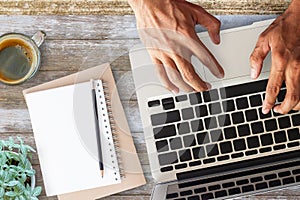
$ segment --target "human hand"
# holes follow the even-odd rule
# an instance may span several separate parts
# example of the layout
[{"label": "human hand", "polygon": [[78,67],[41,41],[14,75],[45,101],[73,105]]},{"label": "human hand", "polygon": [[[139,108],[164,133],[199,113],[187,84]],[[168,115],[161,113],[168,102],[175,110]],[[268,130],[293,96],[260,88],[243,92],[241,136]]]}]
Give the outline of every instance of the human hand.
[{"label": "human hand", "polygon": [[184,0],[128,0],[135,13],[137,22],[137,26],[140,37],[146,48],[156,68],[161,81],[166,88],[174,93],[178,93],[180,88],[187,92],[208,90],[211,86],[199,77],[191,63],[191,56],[194,55],[216,76],[220,78],[224,77],[224,71],[220,65],[211,53],[199,39],[195,31],[195,25],[200,24],[207,28],[211,40],[216,44],[220,44],[220,38],[219,34],[220,28],[220,21],[208,13],[201,7],[188,2]]},{"label": "human hand", "polygon": [[[263,113],[268,113],[274,106],[274,111],[278,113],[285,114],[292,110],[300,110],[300,103],[299,99],[300,93],[300,8],[300,0],[293,0],[288,9],[280,16],[260,35],[255,48],[250,58],[251,68],[251,77],[255,79],[259,76],[262,68],[263,61],[270,50],[272,53],[272,64],[268,84],[266,90],[266,96],[263,105]],[[279,105],[274,105],[283,81],[285,81],[287,92],[284,101]]]}]

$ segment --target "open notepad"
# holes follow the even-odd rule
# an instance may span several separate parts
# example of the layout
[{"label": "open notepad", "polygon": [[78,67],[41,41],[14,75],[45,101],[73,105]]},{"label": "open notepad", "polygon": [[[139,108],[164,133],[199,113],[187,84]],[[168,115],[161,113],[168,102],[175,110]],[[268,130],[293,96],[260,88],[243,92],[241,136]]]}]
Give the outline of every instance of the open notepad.
[{"label": "open notepad", "polygon": [[[91,81],[37,92],[26,95],[26,101],[28,106],[37,147],[47,195],[55,195],[67,193],[119,183],[121,182],[117,156],[114,145],[113,135],[111,131],[109,117],[106,105],[105,95],[101,80],[96,81]],[[94,109],[98,109],[101,144],[101,148],[103,156],[104,172],[103,179],[100,173],[98,154],[98,150],[95,120]],[[96,88],[96,107],[93,103],[93,84]]]},{"label": "open notepad", "polygon": [[[80,72],[27,89],[23,91],[31,117],[32,125],[42,172],[47,194],[49,196],[58,193],[58,200],[92,200],[113,194],[140,186],[146,183],[145,179],[133,141],[119,96],[110,66],[106,63]],[[112,129],[114,133],[112,135],[117,138],[118,147],[116,151],[110,147],[105,147],[108,143],[108,138],[101,140],[104,165],[104,178],[101,179],[97,154],[96,135],[91,134],[92,137],[86,137],[90,132],[95,133],[92,111],[90,79],[101,80],[106,84],[106,96],[110,97],[106,103],[110,102],[109,114],[113,117]],[[118,164],[115,169],[109,163],[113,164],[111,160],[107,162],[109,156],[114,156],[113,152],[117,152],[118,156]],[[66,174],[72,181],[67,183],[63,179]],[[100,105],[105,105],[103,100],[98,99]],[[105,133],[105,124],[101,129],[101,133]],[[107,117],[105,122],[103,117],[101,123],[107,123]],[[77,132],[85,132],[78,136]],[[101,92],[97,91],[98,98]],[[102,110],[101,106],[97,108]],[[117,166],[123,166],[118,169]]]}]

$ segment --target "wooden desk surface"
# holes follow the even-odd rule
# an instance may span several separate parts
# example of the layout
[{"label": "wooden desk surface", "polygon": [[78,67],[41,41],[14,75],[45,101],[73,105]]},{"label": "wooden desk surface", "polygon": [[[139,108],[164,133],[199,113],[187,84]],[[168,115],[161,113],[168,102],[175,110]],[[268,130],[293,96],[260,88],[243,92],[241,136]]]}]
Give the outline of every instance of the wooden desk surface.
[{"label": "wooden desk surface", "polygon": [[[0,84],[0,138],[5,139],[11,136],[20,136],[24,138],[26,143],[35,146],[30,120],[27,108],[21,90],[77,72],[79,70],[99,65],[105,62],[110,62],[117,82],[120,95],[128,120],[139,156],[147,179],[148,184],[144,186],[109,197],[103,199],[108,200],[143,200],[150,199],[150,195],[153,187],[153,181],[151,177],[149,165],[137,103],[128,55],[128,50],[135,44],[139,42],[135,29],[135,20],[134,16],[0,16],[0,35],[9,32],[17,32],[32,35],[38,30],[44,30],[47,34],[47,39],[41,48],[42,56],[41,68],[37,75],[31,80],[19,86],[9,86]],[[300,192],[295,188],[291,188],[279,191],[274,191],[269,193],[247,198],[248,199],[300,199]],[[36,154],[32,161],[37,173],[37,185],[43,185],[38,159]],[[44,190],[39,199],[44,200],[56,200],[56,197],[45,197]]]}]

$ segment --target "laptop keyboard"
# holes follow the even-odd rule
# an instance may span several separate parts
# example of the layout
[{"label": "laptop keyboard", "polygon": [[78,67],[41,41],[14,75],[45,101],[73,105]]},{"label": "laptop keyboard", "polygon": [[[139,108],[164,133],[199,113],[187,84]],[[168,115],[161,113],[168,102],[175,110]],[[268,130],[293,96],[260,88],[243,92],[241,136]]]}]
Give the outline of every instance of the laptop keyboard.
[{"label": "laptop keyboard", "polygon": [[[263,155],[273,153],[285,152],[289,149],[294,149],[299,148],[300,135],[299,131],[300,121],[300,112],[292,111],[286,115],[278,114],[272,111],[266,115],[262,113],[262,103],[265,96],[265,89],[267,84],[267,80],[261,80],[259,81],[231,86],[213,90],[152,100],[148,102],[149,111],[160,167],[162,173],[194,166],[203,166],[221,161],[227,162],[227,160],[238,159],[249,157],[258,154]],[[282,102],[285,96],[286,89],[284,84],[277,98],[277,103]]]},{"label": "laptop keyboard", "polygon": [[[254,159],[251,161],[241,161],[241,163],[237,163],[238,166],[224,166],[226,173],[220,172],[211,176],[209,175],[205,177],[206,172],[202,172],[203,178],[199,178],[174,184],[168,186],[168,192],[165,199],[184,200],[196,200],[219,199],[223,199],[234,196],[245,195],[253,193],[270,191],[270,189],[276,189],[293,185],[300,183],[300,169],[299,150],[293,152],[282,154],[278,156],[274,155],[267,158],[259,158],[258,160]],[[261,165],[260,164],[265,162],[265,164]],[[252,165],[257,164],[257,167]],[[225,169],[231,169],[232,169],[228,171]]]}]

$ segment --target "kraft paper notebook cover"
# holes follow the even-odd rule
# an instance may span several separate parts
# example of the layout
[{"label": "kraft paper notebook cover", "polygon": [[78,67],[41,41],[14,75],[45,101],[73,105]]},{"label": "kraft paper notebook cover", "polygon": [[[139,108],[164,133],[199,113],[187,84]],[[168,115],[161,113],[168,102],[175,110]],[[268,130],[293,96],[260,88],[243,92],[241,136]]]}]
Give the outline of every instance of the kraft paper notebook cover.
[{"label": "kraft paper notebook cover", "polygon": [[105,64],[100,66],[92,68],[46,83],[23,91],[24,95],[36,92],[64,86],[73,85],[71,84],[86,82],[92,79],[100,79],[108,85],[109,93],[108,91],[111,101],[111,107],[112,113],[115,123],[116,134],[118,138],[119,144],[119,150],[120,156],[122,163],[125,178],[118,184],[91,189],[60,195],[57,197],[61,200],[67,200],[82,199],[91,200],[99,198],[137,187],[145,184],[146,182],[143,173],[136,151],[123,109],[120,100],[109,64]]}]

